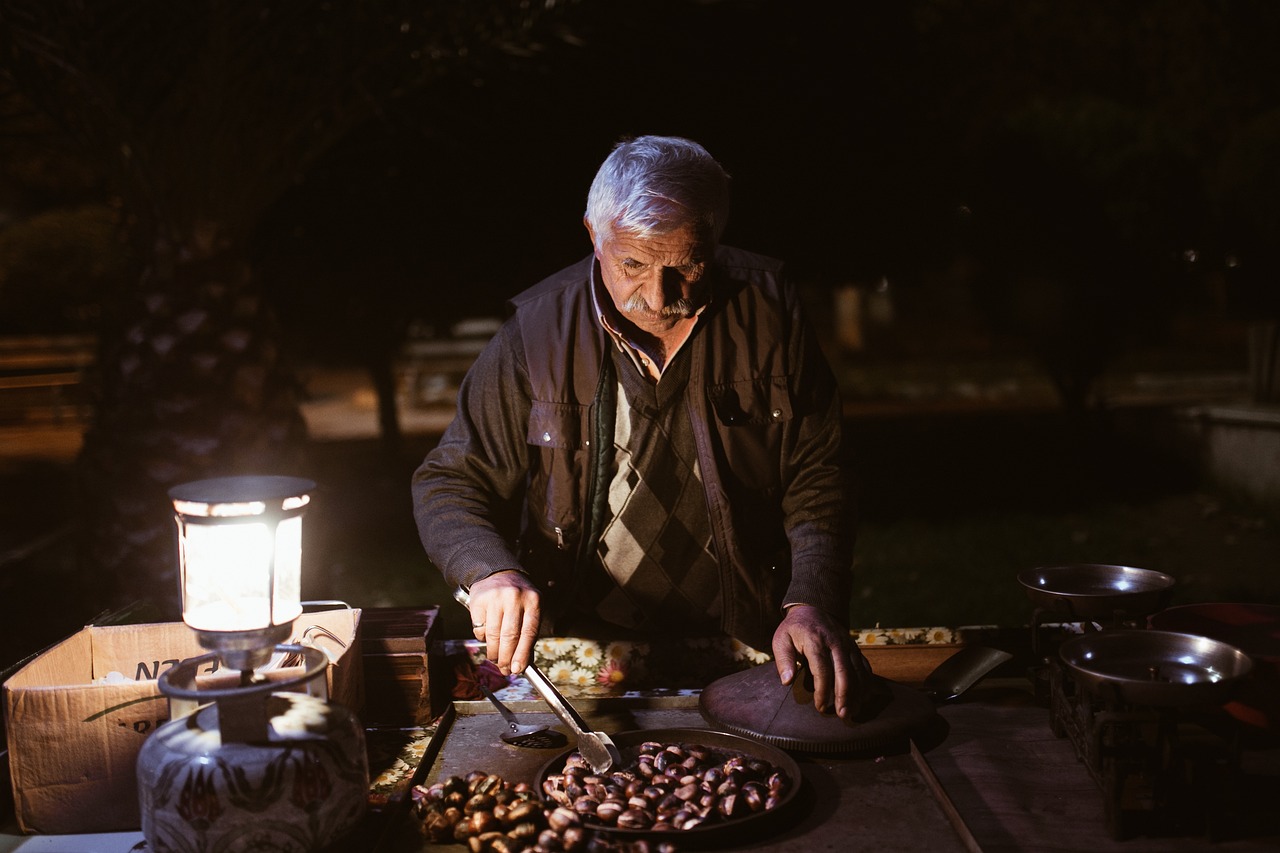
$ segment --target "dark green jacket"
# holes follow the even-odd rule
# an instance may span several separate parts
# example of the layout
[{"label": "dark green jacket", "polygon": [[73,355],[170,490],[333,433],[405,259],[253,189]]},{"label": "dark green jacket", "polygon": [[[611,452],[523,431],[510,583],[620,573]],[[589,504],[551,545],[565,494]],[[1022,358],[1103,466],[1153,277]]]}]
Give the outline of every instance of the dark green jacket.
[{"label": "dark green jacket", "polygon": [[[724,632],[756,648],[767,649],[786,603],[807,603],[826,609],[843,624],[847,622],[853,525],[840,467],[841,411],[834,379],[778,261],[721,246],[713,268],[713,297],[694,335],[676,357],[693,359],[687,397],[721,571]],[[457,417],[413,477],[416,521],[427,553],[451,585],[468,585],[496,571],[525,570],[544,593],[544,609],[553,618],[568,606],[581,572],[600,570],[594,556],[609,474],[601,455],[611,449],[616,385],[606,347],[613,344],[594,315],[589,283],[594,258],[589,257],[513,298],[511,317],[479,357],[460,387]]]}]

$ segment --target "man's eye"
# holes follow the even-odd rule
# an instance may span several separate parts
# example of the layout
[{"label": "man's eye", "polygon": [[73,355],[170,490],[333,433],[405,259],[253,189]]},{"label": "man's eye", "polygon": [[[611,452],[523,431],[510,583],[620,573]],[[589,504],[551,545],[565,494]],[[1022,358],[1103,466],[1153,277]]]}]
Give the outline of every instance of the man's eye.
[{"label": "man's eye", "polygon": [[628,258],[622,261],[622,266],[628,270],[638,270],[643,268],[644,264],[634,259]]}]

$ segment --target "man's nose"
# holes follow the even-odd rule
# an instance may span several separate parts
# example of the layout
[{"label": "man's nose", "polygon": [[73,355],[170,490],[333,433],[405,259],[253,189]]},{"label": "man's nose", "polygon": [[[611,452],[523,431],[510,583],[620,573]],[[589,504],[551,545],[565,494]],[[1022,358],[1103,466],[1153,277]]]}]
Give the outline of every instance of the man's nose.
[{"label": "man's nose", "polygon": [[658,278],[660,304],[664,307],[681,298],[684,294],[685,276],[678,268],[670,267],[661,267]]},{"label": "man's nose", "polygon": [[678,271],[668,268],[661,268],[649,277],[642,286],[641,291],[647,304],[652,311],[659,311],[679,296],[680,284],[681,280]]}]

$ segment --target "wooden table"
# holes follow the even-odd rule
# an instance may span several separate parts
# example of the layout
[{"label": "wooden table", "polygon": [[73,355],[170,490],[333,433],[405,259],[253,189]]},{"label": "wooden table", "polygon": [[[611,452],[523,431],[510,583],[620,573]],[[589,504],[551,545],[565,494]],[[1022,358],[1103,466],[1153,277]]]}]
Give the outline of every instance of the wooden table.
[{"label": "wooden table", "polygon": [[[760,839],[733,840],[733,849],[760,851],[839,850],[851,853],[920,850],[942,853],[963,853],[972,849],[930,782],[928,770],[905,742],[903,752],[855,759],[821,756],[796,756],[803,778],[792,812]],[[424,778],[431,781],[478,770],[497,773],[509,781],[537,782],[542,767],[566,748],[545,750],[516,748],[499,740],[506,725],[487,702],[455,702],[452,719],[443,721],[438,732],[443,740]],[[595,729],[621,731],[707,727],[696,707],[696,697],[685,696],[664,703],[641,700],[604,700],[598,703],[577,702],[577,707]],[[458,850],[456,845],[424,843],[411,824],[389,833],[385,849],[396,852]],[[544,725],[568,733],[556,717],[520,702],[515,709],[522,722]],[[672,840],[685,849],[677,832]]]},{"label": "wooden table", "polygon": [[1068,739],[1056,737],[1050,729],[1047,709],[1034,703],[1026,680],[985,681],[958,702],[939,709],[949,728],[945,741],[925,754],[927,762],[980,848],[988,853],[1046,853],[1050,851],[1104,853],[1176,853],[1211,849],[1216,853],[1280,849],[1280,817],[1275,804],[1280,803],[1280,748],[1244,750],[1240,758],[1244,779],[1234,835],[1211,843],[1205,836],[1134,837],[1121,841],[1114,840],[1106,829],[1102,793]]},{"label": "wooden table", "polygon": [[[853,851],[986,851],[990,853],[1076,853],[1128,853],[1202,851],[1211,844],[1203,834],[1114,840],[1105,826],[1102,792],[1067,740],[1052,734],[1047,709],[1035,702],[1028,682],[1019,678],[985,681],[960,700],[939,708],[940,729],[900,753],[867,757],[796,756],[805,780],[803,809],[794,822],[773,836],[734,848],[764,851],[839,849]],[[442,721],[443,742],[424,770],[427,780],[493,767],[513,780],[536,778],[538,770],[559,751],[520,750],[498,740],[504,725],[486,702],[455,702],[451,720]],[[1279,748],[1243,752],[1244,794],[1235,834],[1211,843],[1215,853],[1241,853],[1280,849],[1280,822],[1273,805],[1280,801],[1280,752]],[[689,697],[672,697],[651,707],[612,700],[578,703],[592,725],[605,730],[706,726]],[[412,823],[388,834],[387,851],[450,850],[458,847],[429,845],[411,834]],[[513,708],[524,722],[542,723],[565,732],[561,723],[536,702],[519,702]]]},{"label": "wooden table", "polygon": [[[1049,728],[1048,710],[1035,702],[1027,679],[990,677],[957,701],[939,708],[939,728],[913,752],[910,748],[882,756],[851,758],[797,756],[803,775],[802,799],[793,821],[767,837],[734,848],[751,850],[936,851],[1143,853],[1147,851],[1237,853],[1280,849],[1280,824],[1274,805],[1280,801],[1280,748],[1246,750],[1242,755],[1243,787],[1238,834],[1211,843],[1203,836],[1112,839],[1105,828],[1102,793],[1068,740],[1056,737]],[[457,702],[447,709],[421,765],[420,779],[491,768],[513,779],[532,778],[557,751],[522,750],[500,742],[503,722],[487,702]],[[696,709],[696,696],[684,694],[637,699],[574,700],[593,726],[608,731],[705,725]],[[19,836],[12,825],[0,826],[0,853],[93,851],[107,853],[145,850],[136,832],[96,836]],[[373,817],[351,853],[413,853],[436,850],[463,851],[460,845],[430,846],[420,838],[409,815],[393,810]],[[538,700],[512,703],[520,717],[565,730]]]}]

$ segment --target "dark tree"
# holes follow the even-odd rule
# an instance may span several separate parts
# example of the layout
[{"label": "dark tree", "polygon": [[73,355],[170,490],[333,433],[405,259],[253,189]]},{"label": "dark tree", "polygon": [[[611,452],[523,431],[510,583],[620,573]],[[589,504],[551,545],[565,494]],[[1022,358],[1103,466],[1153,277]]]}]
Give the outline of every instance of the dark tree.
[{"label": "dark tree", "polygon": [[1265,205],[1234,190],[1266,183],[1269,170],[1263,158],[1249,158],[1240,144],[1280,99],[1280,60],[1273,46],[1280,31],[1280,7],[1264,0],[1112,3],[1096,0],[1061,5],[1050,0],[953,2],[949,0],[920,0],[914,3],[926,73],[936,90],[928,102],[936,135],[957,141],[938,172],[973,209],[972,226],[983,271],[975,287],[997,329],[1021,337],[1038,355],[1069,408],[1080,409],[1091,399],[1094,382],[1130,344],[1162,334],[1165,321],[1198,298],[1183,258],[1221,258],[1234,242],[1242,269],[1247,255],[1254,270],[1266,264],[1254,241],[1246,251],[1253,225],[1266,223]]},{"label": "dark tree", "polygon": [[78,141],[121,200],[122,221],[144,269],[132,289],[103,310],[94,414],[79,461],[86,576],[102,582],[101,600],[115,603],[154,593],[169,602],[175,557],[166,491],[179,482],[238,473],[306,474],[305,431],[295,374],[281,343],[279,325],[248,256],[248,245],[263,213],[350,129],[444,74],[535,52],[543,39],[554,39],[572,2],[544,3],[498,0],[439,3],[221,2],[172,3],[161,0],[1,0],[0,5],[0,68],[9,82]]}]

